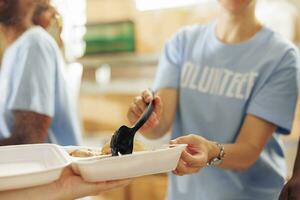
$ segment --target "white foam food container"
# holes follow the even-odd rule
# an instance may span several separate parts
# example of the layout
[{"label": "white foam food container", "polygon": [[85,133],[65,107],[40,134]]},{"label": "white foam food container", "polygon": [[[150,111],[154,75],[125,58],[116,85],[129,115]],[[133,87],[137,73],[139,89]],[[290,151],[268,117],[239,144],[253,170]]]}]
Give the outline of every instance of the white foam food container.
[{"label": "white foam food container", "polygon": [[97,182],[124,179],[137,177],[154,174],[169,172],[175,169],[178,163],[180,156],[186,145],[175,145],[147,151],[138,152],[128,155],[114,157],[108,156],[98,156],[86,158],[77,158],[69,156],[68,152],[77,149],[83,149],[88,147],[62,147],[52,144],[38,144],[34,145],[24,145],[0,147],[0,191],[29,187],[46,184],[58,180],[64,168],[71,164],[74,172],[81,176],[85,180],[89,182]]},{"label": "white foam food container", "polygon": [[100,156],[89,159],[84,158],[84,159],[73,158],[72,167],[74,171],[82,176],[85,181],[92,182],[105,181],[132,178],[149,175],[169,172],[175,169],[177,165],[182,152],[185,149],[186,145],[174,145],[170,147],[163,147],[158,149],[147,151],[136,152],[132,154],[115,157],[107,156]]},{"label": "white foam food container", "polygon": [[71,159],[69,159],[68,154],[58,146],[53,144],[38,144],[34,145],[28,145],[8,146],[0,147],[0,191],[30,187],[46,184],[58,180],[61,174],[63,169],[71,163]]}]

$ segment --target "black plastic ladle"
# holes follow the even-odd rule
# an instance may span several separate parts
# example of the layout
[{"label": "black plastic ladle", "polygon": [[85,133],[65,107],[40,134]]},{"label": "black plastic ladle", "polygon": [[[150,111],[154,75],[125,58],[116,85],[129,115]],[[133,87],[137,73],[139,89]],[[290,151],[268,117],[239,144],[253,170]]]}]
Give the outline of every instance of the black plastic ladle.
[{"label": "black plastic ladle", "polygon": [[154,109],[154,92],[152,92],[153,98],[153,100],[149,103],[147,108],[146,110],[132,128],[130,128],[124,125],[119,128],[114,134],[111,139],[110,146],[111,148],[112,156],[118,156],[119,154],[123,155],[127,154],[131,154],[133,152],[134,138],[137,131],[147,122],[151,115]]}]

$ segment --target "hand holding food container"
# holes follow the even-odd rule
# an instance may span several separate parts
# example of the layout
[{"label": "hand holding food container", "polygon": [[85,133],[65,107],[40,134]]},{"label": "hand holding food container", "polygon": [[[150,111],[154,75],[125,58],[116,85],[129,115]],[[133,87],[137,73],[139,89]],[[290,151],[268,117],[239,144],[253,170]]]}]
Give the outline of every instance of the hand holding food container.
[{"label": "hand holding food container", "polygon": [[189,135],[180,137],[176,139],[171,141],[171,144],[188,144],[187,148],[183,151],[179,162],[177,168],[172,172],[176,175],[181,176],[186,174],[190,174],[197,173],[203,168],[209,165],[213,165],[214,161],[214,158],[218,158],[220,162],[220,164],[225,155],[225,151],[221,149],[219,154],[218,147],[216,150],[212,150],[218,145],[209,141],[202,137],[195,135],[191,134]]}]

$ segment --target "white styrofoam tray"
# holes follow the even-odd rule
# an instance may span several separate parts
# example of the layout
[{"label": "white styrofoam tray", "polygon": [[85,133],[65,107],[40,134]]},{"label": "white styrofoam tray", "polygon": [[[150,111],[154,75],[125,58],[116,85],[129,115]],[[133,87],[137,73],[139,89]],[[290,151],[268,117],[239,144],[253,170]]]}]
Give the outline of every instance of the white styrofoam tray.
[{"label": "white styrofoam tray", "polygon": [[62,147],[52,144],[39,144],[35,145],[27,145],[0,147],[0,191],[35,186],[49,183],[59,179],[63,169],[71,163],[73,170],[87,181],[92,182],[96,182],[123,179],[131,178],[154,174],[169,172],[175,169],[179,160],[180,156],[186,145],[175,145],[171,147],[166,147],[149,151],[137,152],[132,154],[115,157],[107,156],[99,156],[88,158],[77,158],[69,156],[67,152],[73,149],[86,148],[84,147]]},{"label": "white styrofoam tray", "polygon": [[84,159],[73,158],[72,167],[74,171],[82,176],[84,180],[91,182],[105,181],[112,180],[124,179],[137,177],[154,174],[169,172],[175,169],[177,165],[182,152],[185,149],[186,145],[174,145],[171,147],[166,147],[154,150],[146,151],[136,152],[132,154],[115,157],[102,156],[96,157],[90,159],[82,158]]},{"label": "white styrofoam tray", "polygon": [[31,187],[39,185],[47,184],[59,179],[63,169],[71,163],[71,160],[68,158],[67,153],[58,146],[53,144],[38,144],[34,145],[28,145],[8,146],[0,147],[0,191],[23,188],[26,187]]}]

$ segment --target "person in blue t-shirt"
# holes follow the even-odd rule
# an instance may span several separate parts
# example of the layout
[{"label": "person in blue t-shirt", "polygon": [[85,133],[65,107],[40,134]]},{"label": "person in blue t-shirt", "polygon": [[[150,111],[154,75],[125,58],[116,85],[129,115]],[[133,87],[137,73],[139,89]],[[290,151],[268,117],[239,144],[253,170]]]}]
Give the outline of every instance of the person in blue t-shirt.
[{"label": "person in blue t-shirt", "polygon": [[[278,198],[285,181],[286,171],[283,149],[280,134],[290,134],[292,125],[298,93],[297,77],[299,64],[299,53],[292,43],[262,25],[255,16],[256,0],[219,0],[220,11],[215,21],[205,25],[197,25],[186,27],[177,32],[166,44],[159,65],[153,89],[157,92],[155,99],[155,111],[141,131],[147,138],[158,138],[163,136],[172,128],[173,144],[188,144],[173,175],[170,176],[168,196],[168,200],[274,200]],[[146,90],[140,96],[136,97],[128,112],[128,118],[130,123],[134,124],[152,98],[150,91]]]},{"label": "person in blue t-shirt", "polygon": [[78,144],[80,133],[80,128],[75,110],[69,96],[69,91],[65,81],[64,62],[58,46],[52,37],[41,27],[32,25],[32,18],[34,10],[41,1],[27,0],[12,0],[10,1],[0,0],[0,27],[3,34],[6,47],[1,65],[0,80],[0,145],[7,145],[31,143],[53,142],[62,145],[74,145]]}]

